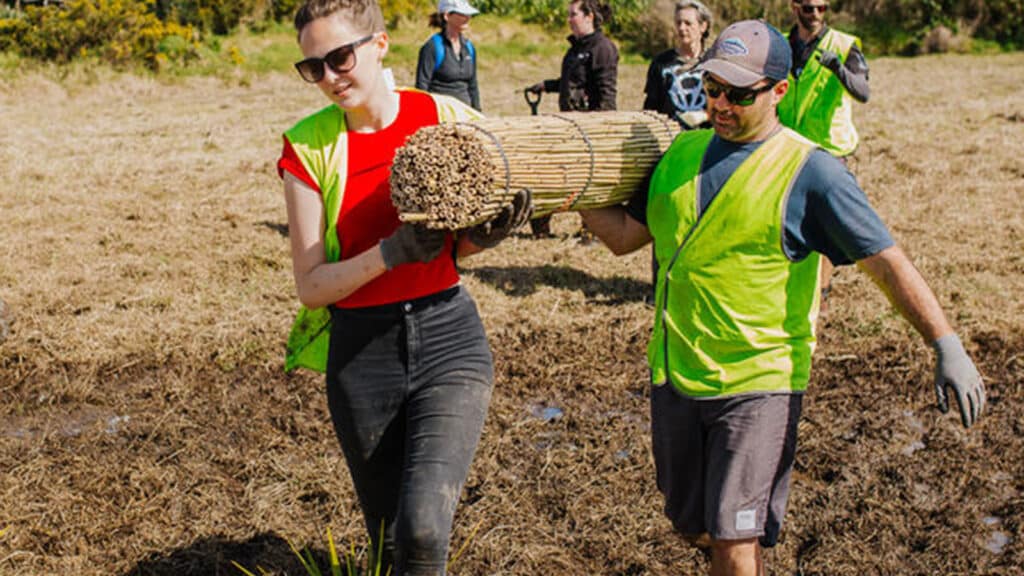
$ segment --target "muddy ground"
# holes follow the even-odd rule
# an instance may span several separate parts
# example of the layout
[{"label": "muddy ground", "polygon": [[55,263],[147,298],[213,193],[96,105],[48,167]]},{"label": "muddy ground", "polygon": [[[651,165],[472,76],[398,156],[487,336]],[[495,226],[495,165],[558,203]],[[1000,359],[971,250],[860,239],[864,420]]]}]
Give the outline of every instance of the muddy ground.
[{"label": "muddy ground", "polygon": [[[281,373],[282,352],[294,300],[283,203],[273,168],[282,129],[321,104],[320,96],[285,74],[236,82],[208,79],[166,82],[120,75],[61,79],[29,75],[0,82],[0,298],[9,304],[14,322],[0,349],[0,531],[0,574],[208,575],[237,574],[230,561],[276,573],[301,574],[287,542],[323,553],[328,526],[342,546],[363,545],[361,521],[327,414],[319,376]],[[1024,56],[872,60],[872,102],[855,110],[865,140],[852,167],[898,240],[925,274],[985,377],[990,405],[980,424],[969,432],[934,408],[931,353],[856,268],[839,269],[800,428],[801,442],[783,542],[768,554],[769,574],[840,575],[1024,574],[1024,309],[1024,167]],[[555,218],[556,237],[537,241],[522,234],[464,263],[463,280],[478,301],[495,354],[497,381],[489,418],[456,519],[453,550],[468,543],[450,571],[459,575],[660,575],[701,573],[706,561],[671,533],[653,479],[644,352],[651,319],[648,252],[615,259],[601,245],[579,246],[574,214]],[[505,83],[488,87],[492,113],[526,113],[515,91],[536,73],[514,67]],[[642,66],[625,69],[621,106],[639,107]]]}]

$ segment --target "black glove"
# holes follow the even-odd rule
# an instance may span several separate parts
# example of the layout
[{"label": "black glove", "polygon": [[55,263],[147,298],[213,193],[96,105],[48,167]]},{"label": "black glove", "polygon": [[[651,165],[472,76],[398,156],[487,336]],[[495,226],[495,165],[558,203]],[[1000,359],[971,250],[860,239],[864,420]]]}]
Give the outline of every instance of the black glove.
[{"label": "black glove", "polygon": [[529,189],[520,189],[513,198],[512,203],[503,208],[497,217],[490,221],[474,226],[468,230],[467,235],[472,243],[482,248],[492,248],[502,241],[511,231],[525,223],[532,213],[532,198]]},{"label": "black glove", "polygon": [[822,66],[826,67],[834,73],[838,73],[839,69],[842,65],[836,53],[828,50],[821,50],[817,57]]},{"label": "black glove", "polygon": [[937,357],[935,376],[935,391],[939,408],[944,414],[949,411],[947,389],[952,391],[957,402],[964,427],[969,427],[979,419],[985,404],[985,389],[980,375],[974,364],[968,356],[959,338],[953,333],[938,339],[933,344]]},{"label": "black glove", "polygon": [[380,241],[381,252],[386,268],[390,270],[399,265],[411,262],[429,262],[438,256],[443,248],[447,234],[446,230],[433,230],[426,227],[408,223],[402,223],[392,235]]},{"label": "black glove", "polygon": [[525,90],[532,93],[536,94],[540,94],[544,92],[544,82],[540,82],[526,88]]}]

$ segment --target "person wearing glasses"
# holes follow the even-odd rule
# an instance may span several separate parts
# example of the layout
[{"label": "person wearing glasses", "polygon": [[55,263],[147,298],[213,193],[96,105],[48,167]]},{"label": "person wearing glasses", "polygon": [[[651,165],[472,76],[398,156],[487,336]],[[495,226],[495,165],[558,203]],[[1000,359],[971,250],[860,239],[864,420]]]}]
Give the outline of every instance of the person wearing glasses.
[{"label": "person wearing glasses", "polygon": [[696,68],[705,49],[712,22],[712,14],[706,6],[697,0],[682,0],[675,3],[674,12],[675,46],[655,56],[648,69],[643,109],[658,111],[675,119],[684,130],[707,126],[706,99],[701,82],[701,75]]},{"label": "person wearing glasses", "polygon": [[[617,81],[619,55],[616,45],[601,31],[601,25],[611,17],[611,7],[596,0],[569,0],[567,11],[567,19],[571,33],[568,39],[570,46],[563,58],[560,77],[539,82],[526,88],[530,92],[536,94],[555,92],[559,93],[559,111],[599,111],[616,109]],[[534,237],[542,238],[551,236],[550,227],[551,214],[529,221]],[[579,232],[583,243],[590,243],[591,236],[584,228]]]},{"label": "person wearing glasses", "polygon": [[790,89],[778,106],[781,122],[835,155],[844,159],[854,152],[859,142],[859,136],[852,120],[852,100],[865,103],[869,100],[868,65],[862,52],[860,39],[827,26],[824,19],[830,4],[823,0],[793,0],[792,8],[796,21],[788,36],[793,58],[789,79]]},{"label": "person wearing glasses", "polygon": [[893,240],[851,173],[831,154],[779,123],[776,108],[789,89],[790,49],[785,36],[762,20],[748,20],[726,27],[709,50],[702,67],[712,129],[681,132],[656,167],[647,190],[640,191],[627,205],[583,211],[586,224],[615,254],[626,254],[653,240],[661,270],[657,279],[654,326],[647,353],[651,377],[651,432],[657,484],[665,498],[665,512],[678,532],[697,546],[710,547],[711,575],[764,575],[761,548],[775,545],[781,530],[796,447],[797,425],[809,379],[819,301],[819,268],[824,254],[840,263],[858,263],[937,353],[934,386],[939,409],[948,412],[950,393],[956,400],[963,426],[970,427],[982,414],[986,395],[981,378],[924,279]]},{"label": "person wearing glasses", "polygon": [[[859,136],[852,120],[853,99],[864,104],[869,99],[868,66],[861,49],[861,39],[828,27],[825,22],[825,15],[830,7],[826,0],[792,0],[792,9],[796,22],[788,36],[793,57],[789,80],[790,88],[778,107],[781,122],[846,162],[859,143]],[[827,259],[822,266],[824,307],[832,284],[833,263]]]},{"label": "person wearing glasses", "polygon": [[443,576],[454,511],[484,424],[493,382],[492,354],[474,301],[460,284],[454,258],[494,246],[530,215],[529,194],[521,192],[496,220],[474,227],[459,235],[400,222],[390,198],[389,174],[396,149],[417,129],[443,121],[477,119],[480,114],[455,99],[414,90],[395,91],[382,64],[390,43],[377,0],[306,0],[294,17],[303,60],[295,65],[302,79],[321,90],[330,104],[286,130],[278,170],[283,179],[294,277],[301,308],[288,341],[287,370],[300,366],[325,371],[328,409],[350,472],[374,552],[383,545],[380,574]]},{"label": "person wearing glasses", "polygon": [[430,21],[431,26],[441,28],[421,48],[419,53],[415,87],[432,93],[450,95],[471,106],[477,110],[481,110],[480,96],[477,78],[476,51],[472,43],[465,35],[468,30],[471,18],[480,12],[465,0],[439,0],[437,12],[432,15]]}]

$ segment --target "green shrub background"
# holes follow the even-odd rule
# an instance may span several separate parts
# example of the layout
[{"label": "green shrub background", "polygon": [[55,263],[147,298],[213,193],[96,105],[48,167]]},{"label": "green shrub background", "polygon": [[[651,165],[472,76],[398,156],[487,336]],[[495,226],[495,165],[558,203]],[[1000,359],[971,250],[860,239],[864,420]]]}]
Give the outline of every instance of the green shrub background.
[{"label": "green shrub background", "polygon": [[[0,6],[0,50],[24,57],[59,62],[90,56],[114,64],[143,63],[155,69],[168,62],[181,63],[197,57],[202,43],[217,45],[209,39],[231,33],[243,27],[256,32],[277,22],[287,25],[302,0],[66,0],[63,5],[33,6],[14,12],[9,0]],[[868,55],[918,53],[929,32],[942,25],[970,45],[1014,50],[1024,48],[1024,0],[833,0],[829,19],[834,23],[863,37]],[[626,50],[650,56],[669,43],[672,0],[616,0],[612,2],[613,16],[605,28]],[[484,13],[514,18],[556,29],[567,29],[565,18],[567,0],[474,0],[474,4]],[[790,0],[724,0],[708,2],[719,25],[743,18],[762,17],[785,29],[791,24]],[[431,0],[380,0],[386,17],[393,24],[404,18],[424,19],[436,6]]]},{"label": "green shrub background", "polygon": [[21,13],[7,12],[6,17],[0,19],[0,49],[14,51],[22,56],[48,61],[67,62],[76,58],[94,55],[107,62],[121,64],[136,61],[155,67],[170,61],[184,61],[195,54],[195,33],[192,27],[171,21],[162,21],[145,3],[135,0],[67,0],[63,6],[29,6]]}]

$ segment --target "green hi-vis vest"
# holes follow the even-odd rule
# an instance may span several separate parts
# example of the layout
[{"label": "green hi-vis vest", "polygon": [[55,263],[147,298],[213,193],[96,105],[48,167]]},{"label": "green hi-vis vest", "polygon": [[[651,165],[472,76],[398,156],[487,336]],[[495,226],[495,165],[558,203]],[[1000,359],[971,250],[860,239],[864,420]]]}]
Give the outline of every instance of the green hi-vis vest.
[{"label": "green hi-vis vest", "polygon": [[803,391],[807,386],[815,340],[814,329],[819,307],[819,256],[816,252],[799,262],[790,261],[783,251],[785,204],[791,186],[815,144],[784,127],[760,146],[735,170],[704,213],[699,213],[700,168],[713,133],[710,129],[684,133],[677,138],[657,166],[650,185],[647,216],[660,272],[657,279],[655,325],[648,348],[648,359],[654,385],[670,382],[683,394],[692,397],[717,397],[736,394]]},{"label": "green hi-vis vest", "polygon": [[[852,119],[852,109],[853,99],[833,72],[822,65],[813,54],[808,60],[799,78],[789,75],[789,90],[778,105],[778,113],[781,122],[835,155],[840,157],[852,154],[860,140]],[[854,44],[860,47],[862,43],[857,37],[829,29],[819,42],[818,49],[836,52],[841,63],[845,63]]]},{"label": "green hi-vis vest", "polygon": [[[332,104],[300,121],[285,134],[305,169],[320,189],[325,211],[324,247],[327,262],[337,262],[341,257],[337,231],[337,226],[347,175],[347,133],[344,110]],[[311,309],[301,306],[288,337],[285,367],[285,371],[291,371],[299,367],[304,367],[320,372],[326,372],[330,333],[331,317],[328,307]],[[438,117],[440,122],[469,121],[482,118],[482,114],[454,98],[438,95],[431,95],[437,107]]]}]

